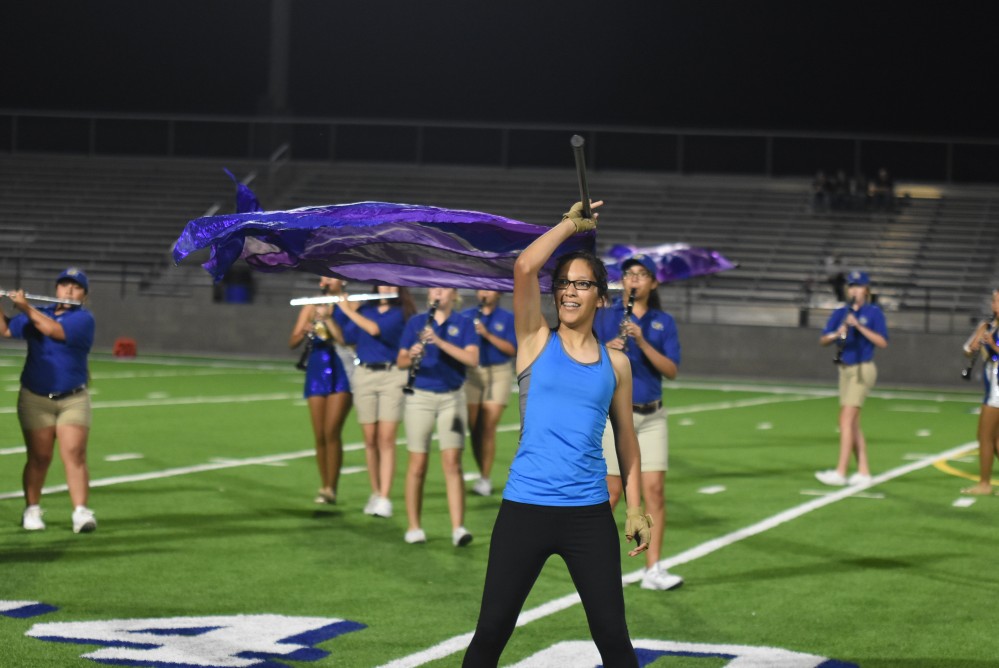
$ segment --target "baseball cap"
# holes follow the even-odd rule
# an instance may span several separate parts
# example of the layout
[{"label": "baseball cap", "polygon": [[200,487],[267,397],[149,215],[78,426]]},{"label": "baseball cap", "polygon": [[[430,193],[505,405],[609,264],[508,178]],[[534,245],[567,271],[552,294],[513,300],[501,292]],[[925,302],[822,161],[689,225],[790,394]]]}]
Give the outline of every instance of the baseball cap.
[{"label": "baseball cap", "polygon": [[650,273],[653,279],[657,278],[657,267],[655,261],[647,255],[643,254],[637,254],[629,257],[622,262],[622,271],[626,271],[629,266],[633,264],[639,264]]},{"label": "baseball cap", "polygon": [[88,279],[85,273],[79,269],[71,266],[60,273],[56,280],[57,285],[61,281],[66,280],[70,280],[81,286],[85,292],[89,292],[89,284]]},{"label": "baseball cap", "polygon": [[868,274],[862,271],[854,270],[849,273],[847,277],[847,285],[867,286],[871,283]]}]

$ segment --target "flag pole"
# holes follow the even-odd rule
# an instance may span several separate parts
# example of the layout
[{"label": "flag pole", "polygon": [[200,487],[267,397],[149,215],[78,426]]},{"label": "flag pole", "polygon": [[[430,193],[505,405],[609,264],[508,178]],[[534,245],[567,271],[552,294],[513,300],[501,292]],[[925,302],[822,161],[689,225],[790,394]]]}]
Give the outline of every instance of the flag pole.
[{"label": "flag pole", "polygon": [[585,141],[583,137],[577,134],[572,136],[570,140],[574,155],[580,193],[580,197],[583,207],[583,214],[584,218],[592,218],[592,213],[587,183],[584,150]]}]

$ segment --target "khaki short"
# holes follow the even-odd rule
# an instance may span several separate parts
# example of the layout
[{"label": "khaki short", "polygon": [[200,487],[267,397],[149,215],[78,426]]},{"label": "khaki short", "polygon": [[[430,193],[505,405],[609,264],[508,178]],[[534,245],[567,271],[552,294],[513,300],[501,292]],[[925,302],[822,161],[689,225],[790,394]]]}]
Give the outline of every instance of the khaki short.
[{"label": "khaki short", "polygon": [[465,389],[468,404],[494,403],[506,406],[512,393],[513,371],[512,361],[496,365],[475,367],[467,370]]},{"label": "khaki short", "polygon": [[452,392],[437,393],[415,389],[414,394],[405,396],[404,407],[404,420],[407,442],[407,451],[415,453],[428,453],[435,426],[436,426],[440,450],[463,449],[467,427],[467,406],[464,390],[460,389]]},{"label": "khaki short", "polygon": [[[661,408],[653,413],[644,415],[633,412],[634,424],[639,443],[641,455],[641,472],[668,471],[668,432],[665,408]],[[609,419],[605,427],[602,444],[608,471],[608,475],[620,476],[620,468],[615,447],[615,441],[612,427]]]},{"label": "khaki short", "polygon": [[89,391],[85,390],[61,399],[51,399],[46,396],[35,394],[22,387],[18,395],[17,410],[18,417],[22,430],[30,431],[67,425],[91,426],[91,403]]},{"label": "khaki short", "polygon": [[877,377],[877,369],[874,362],[865,362],[859,364],[839,367],[839,393],[841,406],[862,407],[869,393],[876,383]]},{"label": "khaki short", "polygon": [[408,375],[407,371],[401,370],[394,366],[383,370],[370,369],[361,365],[356,368],[351,383],[353,394],[353,402],[359,424],[372,424],[378,422],[400,422],[402,418],[403,394],[402,390],[406,383]]}]

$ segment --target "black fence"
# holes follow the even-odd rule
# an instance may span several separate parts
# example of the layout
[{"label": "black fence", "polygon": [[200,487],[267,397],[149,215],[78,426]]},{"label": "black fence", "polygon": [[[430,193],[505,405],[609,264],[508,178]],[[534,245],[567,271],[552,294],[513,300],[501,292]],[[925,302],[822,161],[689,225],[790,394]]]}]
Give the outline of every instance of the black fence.
[{"label": "black fence", "polygon": [[881,167],[887,167],[895,179],[955,183],[999,184],[999,140],[964,138],[833,134],[612,126],[575,127],[566,125],[484,124],[369,119],[100,114],[0,110],[0,152],[54,152],[93,155],[266,158],[280,145],[291,145],[294,159],[531,167],[565,166],[568,136],[577,132],[587,137],[587,157],[591,169],[638,170],[692,174],[731,174],[773,176],[810,176],[818,169],[873,175]]}]

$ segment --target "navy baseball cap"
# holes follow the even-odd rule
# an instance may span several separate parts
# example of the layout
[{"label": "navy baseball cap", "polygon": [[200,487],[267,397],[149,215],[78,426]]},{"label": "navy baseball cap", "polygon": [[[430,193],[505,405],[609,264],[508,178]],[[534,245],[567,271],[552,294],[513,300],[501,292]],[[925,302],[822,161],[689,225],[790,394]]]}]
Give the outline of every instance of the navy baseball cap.
[{"label": "navy baseball cap", "polygon": [[85,273],[77,268],[71,267],[60,273],[56,280],[57,284],[64,280],[69,280],[75,282],[83,288],[85,292],[89,292],[89,284],[88,279]]},{"label": "navy baseball cap", "polygon": [[655,261],[647,255],[643,254],[637,254],[625,259],[622,263],[622,271],[626,271],[629,266],[633,264],[639,264],[650,273],[653,279],[657,279],[657,267]]},{"label": "navy baseball cap", "polygon": [[868,286],[870,283],[870,278],[866,272],[855,270],[850,272],[847,278],[847,285]]}]

